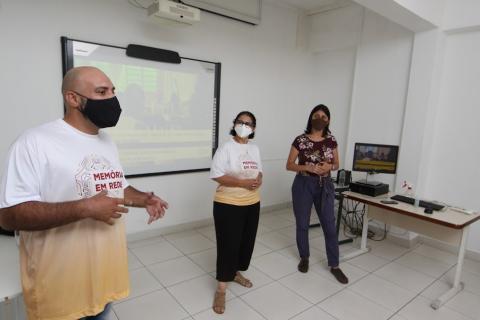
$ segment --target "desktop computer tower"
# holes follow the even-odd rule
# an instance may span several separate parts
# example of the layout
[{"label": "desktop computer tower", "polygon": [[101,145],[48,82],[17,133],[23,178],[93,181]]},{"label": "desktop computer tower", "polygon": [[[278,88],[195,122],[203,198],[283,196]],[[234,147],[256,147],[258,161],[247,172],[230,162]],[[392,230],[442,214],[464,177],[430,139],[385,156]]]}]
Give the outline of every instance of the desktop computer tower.
[{"label": "desktop computer tower", "polygon": [[350,183],[350,189],[351,191],[370,196],[374,197],[385,194],[389,192],[389,186],[390,185],[381,183],[377,184],[372,184],[357,182],[354,182]]}]

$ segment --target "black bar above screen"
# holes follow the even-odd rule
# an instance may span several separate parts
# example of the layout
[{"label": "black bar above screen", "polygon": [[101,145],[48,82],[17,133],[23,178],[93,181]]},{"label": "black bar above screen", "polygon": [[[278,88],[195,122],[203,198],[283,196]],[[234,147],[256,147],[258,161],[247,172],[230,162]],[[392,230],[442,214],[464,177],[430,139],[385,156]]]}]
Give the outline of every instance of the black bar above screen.
[{"label": "black bar above screen", "polygon": [[126,55],[131,57],[149,60],[162,62],[179,64],[181,63],[181,59],[178,53],[174,51],[156,48],[132,44],[128,44],[126,51]]}]

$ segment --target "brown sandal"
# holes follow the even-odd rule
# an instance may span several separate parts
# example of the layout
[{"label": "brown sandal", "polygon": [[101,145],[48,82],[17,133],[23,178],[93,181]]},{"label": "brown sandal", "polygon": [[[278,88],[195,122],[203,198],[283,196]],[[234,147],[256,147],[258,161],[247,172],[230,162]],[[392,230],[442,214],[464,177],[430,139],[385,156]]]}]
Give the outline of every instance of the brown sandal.
[{"label": "brown sandal", "polygon": [[252,282],[248,279],[244,277],[239,273],[237,273],[234,279],[234,283],[235,282],[247,288],[251,288],[253,286]]},{"label": "brown sandal", "polygon": [[225,310],[226,292],[215,291],[213,306],[212,307],[214,312],[218,314],[222,314],[226,311]]}]

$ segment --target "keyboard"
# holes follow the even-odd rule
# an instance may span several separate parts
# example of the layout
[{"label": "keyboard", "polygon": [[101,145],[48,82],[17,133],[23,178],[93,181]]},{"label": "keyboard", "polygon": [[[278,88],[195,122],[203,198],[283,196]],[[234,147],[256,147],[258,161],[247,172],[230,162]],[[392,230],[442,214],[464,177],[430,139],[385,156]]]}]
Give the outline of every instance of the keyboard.
[{"label": "keyboard", "polygon": [[390,197],[393,201],[394,200],[406,203],[413,205],[415,203],[415,199],[407,196],[399,195],[392,195],[394,196]]},{"label": "keyboard", "polygon": [[[437,203],[421,200],[419,202],[419,206],[425,208],[430,208],[436,211],[441,211],[444,207],[445,206]],[[394,200],[406,203],[413,205],[415,204],[415,198],[407,197],[409,196],[397,195],[392,195],[394,196],[390,197],[393,201]]]}]

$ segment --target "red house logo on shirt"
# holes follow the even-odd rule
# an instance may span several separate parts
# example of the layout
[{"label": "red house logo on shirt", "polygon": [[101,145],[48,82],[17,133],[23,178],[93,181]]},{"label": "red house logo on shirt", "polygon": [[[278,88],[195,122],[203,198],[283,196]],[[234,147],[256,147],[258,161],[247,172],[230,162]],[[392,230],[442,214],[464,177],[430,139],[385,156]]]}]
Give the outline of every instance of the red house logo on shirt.
[{"label": "red house logo on shirt", "polygon": [[114,197],[123,198],[123,181],[124,175],[122,171],[114,168],[108,160],[104,157],[96,155],[89,155],[80,163],[79,168],[75,176],[77,192],[81,198],[88,198],[104,190],[108,190],[109,196]]}]

